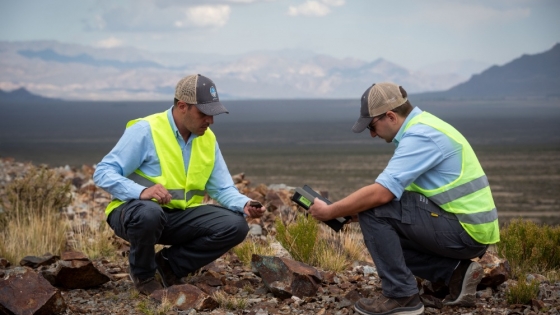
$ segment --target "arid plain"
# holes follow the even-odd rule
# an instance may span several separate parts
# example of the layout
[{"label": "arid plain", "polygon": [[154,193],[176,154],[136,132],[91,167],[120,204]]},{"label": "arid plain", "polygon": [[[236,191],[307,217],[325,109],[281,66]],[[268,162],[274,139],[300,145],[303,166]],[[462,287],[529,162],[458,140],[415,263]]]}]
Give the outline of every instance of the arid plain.
[{"label": "arid plain", "polygon": [[[367,133],[355,134],[349,130],[358,115],[358,100],[254,100],[224,102],[231,114],[216,116],[212,127],[218,138],[222,152],[232,174],[244,173],[253,185],[265,185],[282,184],[293,187],[308,184],[318,190],[327,191],[331,200],[337,200],[361,187],[372,183],[391,157],[394,146],[379,139],[371,139]],[[502,224],[517,216],[549,224],[560,224],[560,122],[560,100],[428,101],[416,102],[411,98],[412,103],[446,120],[463,133],[473,146],[488,176]],[[12,157],[19,161],[27,161],[37,164],[45,163],[54,166],[67,165],[71,167],[96,164],[110,149],[122,134],[126,121],[170,108],[170,102],[64,102],[59,104],[0,104],[0,157]]]}]

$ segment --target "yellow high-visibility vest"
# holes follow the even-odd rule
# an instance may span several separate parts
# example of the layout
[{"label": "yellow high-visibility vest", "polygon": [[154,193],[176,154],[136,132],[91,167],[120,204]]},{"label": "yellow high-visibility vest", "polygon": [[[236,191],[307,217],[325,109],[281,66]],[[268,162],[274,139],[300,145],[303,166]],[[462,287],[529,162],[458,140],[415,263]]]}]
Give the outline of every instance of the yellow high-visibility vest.
[{"label": "yellow high-visibility vest", "polygon": [[495,206],[487,178],[472,148],[465,138],[453,127],[440,119],[426,112],[423,112],[410,120],[405,127],[404,131],[416,124],[425,124],[443,133],[461,146],[462,166],[460,175],[454,181],[435,189],[425,189],[414,183],[408,186],[406,190],[420,193],[427,197],[446,211],[455,214],[463,227],[472,238],[481,244],[492,244],[500,241],[497,210]]},{"label": "yellow high-visibility vest", "polygon": [[[172,195],[171,202],[163,206],[175,209],[184,209],[201,205],[205,194],[205,186],[215,165],[215,151],[216,139],[214,133],[209,129],[201,136],[195,138],[192,142],[191,156],[188,166],[188,173],[185,172],[182,151],[177,141],[166,111],[127,122],[127,128],[141,120],[145,120],[149,122],[156,152],[161,168],[161,176],[149,176],[138,170],[134,171],[128,178],[141,185],[148,187],[158,184],[163,185]],[[125,202],[115,199],[107,207],[105,211],[106,215]]]}]

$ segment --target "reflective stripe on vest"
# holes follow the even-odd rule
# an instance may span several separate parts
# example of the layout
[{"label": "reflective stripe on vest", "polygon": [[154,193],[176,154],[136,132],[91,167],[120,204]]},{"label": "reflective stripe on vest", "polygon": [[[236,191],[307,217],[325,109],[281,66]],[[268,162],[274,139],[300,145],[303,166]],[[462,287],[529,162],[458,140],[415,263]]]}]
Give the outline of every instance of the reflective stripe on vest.
[{"label": "reflective stripe on vest", "polygon": [[[165,187],[172,195],[171,202],[163,206],[175,209],[184,209],[202,205],[205,193],[205,186],[214,167],[215,159],[215,136],[211,130],[207,129],[204,135],[195,138],[191,144],[191,154],[187,173],[185,173],[182,151],[178,143],[168,118],[167,111],[131,121],[127,124],[127,128],[141,120],[149,121],[156,153],[159,160],[161,171],[161,176],[149,176],[138,170],[126,177],[143,186],[150,187],[159,183]],[[107,215],[125,201],[113,200],[105,211]]]},{"label": "reflective stripe on vest", "polygon": [[450,183],[434,189],[425,189],[413,183],[406,188],[406,190],[418,192],[427,197],[446,211],[455,214],[461,224],[471,237],[480,243],[491,244],[499,241],[499,231],[497,210],[494,203],[487,178],[471,147],[465,138],[454,128],[438,118],[426,112],[423,112],[410,120],[405,127],[404,131],[416,124],[425,124],[443,133],[453,141],[461,146],[462,157],[461,172],[457,179]]}]

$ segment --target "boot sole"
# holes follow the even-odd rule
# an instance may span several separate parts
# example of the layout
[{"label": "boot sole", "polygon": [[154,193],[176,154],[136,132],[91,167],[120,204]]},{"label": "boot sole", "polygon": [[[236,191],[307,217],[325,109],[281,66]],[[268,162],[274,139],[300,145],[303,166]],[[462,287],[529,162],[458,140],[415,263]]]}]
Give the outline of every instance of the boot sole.
[{"label": "boot sole", "polygon": [[466,272],[463,281],[460,294],[456,300],[450,301],[443,301],[443,304],[451,306],[455,305],[466,306],[475,306],[476,296],[476,291],[477,285],[481,282],[483,275],[483,269],[481,265],[476,262],[472,262]]},{"label": "boot sole", "polygon": [[419,315],[424,313],[424,305],[420,303],[419,306],[413,307],[397,308],[386,312],[380,313],[372,313],[361,309],[357,306],[355,304],[354,309],[359,313],[365,315],[415,315]]}]

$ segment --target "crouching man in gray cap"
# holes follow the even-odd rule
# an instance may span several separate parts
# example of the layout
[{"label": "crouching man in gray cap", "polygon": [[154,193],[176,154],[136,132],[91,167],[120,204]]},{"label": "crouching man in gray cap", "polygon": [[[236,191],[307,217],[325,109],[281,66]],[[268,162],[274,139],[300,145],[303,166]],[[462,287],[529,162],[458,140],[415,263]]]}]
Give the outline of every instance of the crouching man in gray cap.
[{"label": "crouching man in gray cap", "polygon": [[[209,128],[215,115],[228,112],[220,102],[215,84],[208,78],[201,75],[190,75],[180,80],[176,87],[174,105],[166,111],[130,121],[123,135],[116,145],[98,164],[93,177],[96,185],[113,195],[113,201],[106,207],[107,222],[118,236],[130,242],[130,276],[139,292],[146,295],[164,287],[182,283],[181,278],[213,261],[244,240],[249,230],[245,217],[261,217],[265,209],[248,205],[250,199],[239,193],[234,184],[220,150],[214,134]],[[206,192],[222,206],[203,204]],[[157,243],[168,246],[156,253],[154,247]]]},{"label": "crouching man in gray cap", "polygon": [[361,99],[360,117],[352,129],[356,134],[368,129],[372,137],[378,137],[395,144],[396,148],[388,164],[372,185],[366,186],[329,206],[317,198],[308,212],[321,221],[352,215],[354,220],[359,220],[365,243],[374,262],[382,282],[382,296],[376,299],[363,298],[356,302],[355,309],[362,314],[422,314],[424,307],[419,297],[415,276],[434,282],[445,283],[449,288],[449,295],[442,301],[447,305],[475,306],[476,285],[481,281],[483,271],[479,263],[470,260],[484,254],[488,246],[499,241],[498,216],[487,178],[473,150],[465,138],[453,127],[431,114],[411,105],[403,88],[392,83],[377,83],[367,89]]}]

